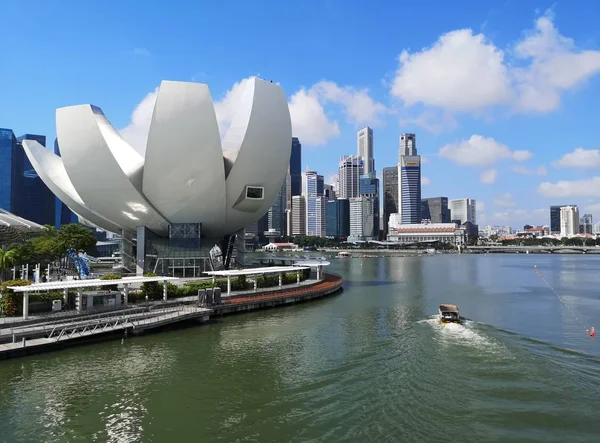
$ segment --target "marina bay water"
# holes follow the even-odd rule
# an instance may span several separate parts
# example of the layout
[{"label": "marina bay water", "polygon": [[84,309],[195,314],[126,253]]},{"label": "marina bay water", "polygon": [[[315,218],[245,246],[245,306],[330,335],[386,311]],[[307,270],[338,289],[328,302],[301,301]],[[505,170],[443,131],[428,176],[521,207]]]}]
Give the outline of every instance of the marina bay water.
[{"label": "marina bay water", "polygon": [[[334,260],[328,270],[345,276],[345,292],[316,302],[218,319],[207,325],[73,348],[53,353],[0,362],[0,442],[168,442],[436,442],[448,439],[464,442],[593,442],[600,436],[600,341],[585,335],[585,328],[600,326],[600,257],[589,255],[530,254],[436,255],[404,257],[357,258]],[[468,319],[465,326],[442,326],[433,318],[440,303],[456,303]],[[563,299],[564,304],[534,272],[534,264]]]}]

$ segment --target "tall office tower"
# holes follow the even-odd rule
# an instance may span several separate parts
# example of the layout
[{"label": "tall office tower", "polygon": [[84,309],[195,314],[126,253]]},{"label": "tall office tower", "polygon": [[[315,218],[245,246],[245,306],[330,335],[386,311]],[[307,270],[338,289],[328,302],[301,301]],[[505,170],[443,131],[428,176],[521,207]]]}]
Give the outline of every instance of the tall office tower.
[{"label": "tall office tower", "polygon": [[325,236],[325,219],[326,201],[324,195],[324,180],[323,176],[318,174],[314,171],[306,170],[302,175],[302,194],[305,198],[306,204],[306,235],[311,236]]},{"label": "tall office tower", "polygon": [[422,199],[422,220],[428,220],[432,223],[451,223],[450,211],[448,204],[448,197],[435,197],[433,198]]},{"label": "tall office tower", "polygon": [[16,197],[16,174],[13,174],[15,160],[15,155],[17,148],[17,141],[12,130],[0,128],[0,208],[10,212],[14,212],[14,201]]},{"label": "tall office tower", "polygon": [[560,234],[561,230],[561,208],[567,206],[578,206],[571,203],[571,205],[556,205],[550,206],[550,234]]},{"label": "tall office tower", "polygon": [[569,237],[573,236],[579,232],[579,211],[577,206],[565,206],[560,208],[560,233],[561,237]]},{"label": "tall office tower", "polygon": [[362,174],[363,176],[364,166],[364,162],[362,157],[358,156],[342,156],[340,160],[338,168],[338,180],[337,197],[343,199],[348,199],[360,196],[359,195],[359,179]]},{"label": "tall office tower", "polygon": [[382,227],[384,234],[384,238],[386,238],[388,233],[389,219],[390,214],[398,212],[398,192],[399,188],[398,177],[398,166],[388,167],[383,168],[383,208]]},{"label": "tall office tower", "polygon": [[373,131],[370,127],[366,127],[357,132],[357,156],[362,157],[364,161],[364,168],[363,175],[375,174],[375,168],[373,152]]},{"label": "tall office tower", "polygon": [[416,135],[406,133],[400,135],[399,158],[399,179],[398,194],[399,198],[398,205],[398,211],[401,215],[402,224],[416,224],[421,223],[421,159],[417,152],[416,145]]},{"label": "tall office tower", "polygon": [[[77,223],[78,219],[77,215],[65,204],[57,197],[55,197],[55,221],[54,226],[58,229],[65,224]],[[59,140],[55,139],[54,144],[54,154],[60,157],[61,156],[58,141]]]},{"label": "tall office tower", "polygon": [[378,226],[374,226],[376,207],[376,199],[371,197],[363,196],[349,199],[350,203],[350,238],[353,240],[378,240]]},{"label": "tall office tower", "polygon": [[593,232],[593,219],[592,214],[584,214],[582,218],[580,220],[579,233],[584,234],[592,234]]},{"label": "tall office tower", "polygon": [[334,200],[337,198],[336,193],[334,189],[334,185],[330,184],[325,184],[324,187],[324,196],[326,197],[327,201]]},{"label": "tall office tower", "polygon": [[294,137],[292,139],[292,144],[289,168],[289,171],[291,184],[290,188],[291,196],[297,195],[301,195],[302,180],[301,175],[301,161],[302,157],[301,148],[301,144],[298,138]]},{"label": "tall office tower", "polygon": [[593,233],[596,234],[600,234],[600,222],[598,222],[594,225],[593,229]]},{"label": "tall office tower", "polygon": [[281,188],[273,204],[268,212],[268,228],[269,230],[273,229],[279,232],[282,237],[288,235],[286,230],[287,226],[286,219],[286,211],[287,201],[286,203],[287,190],[286,181],[284,181]]},{"label": "tall office tower", "polygon": [[349,200],[345,199],[338,199],[336,200],[328,201],[326,207],[326,235],[329,237],[346,239],[350,234],[350,211]]},{"label": "tall office tower", "polygon": [[368,204],[368,211],[363,209],[363,225],[365,226],[363,235],[371,239],[378,239],[380,231],[379,226],[380,223],[379,218],[379,179],[378,179],[369,175],[365,175],[360,178],[359,187],[359,195],[371,201]]},{"label": "tall office tower", "polygon": [[476,225],[476,200],[467,198],[450,200],[449,199],[448,206],[450,211],[450,215],[451,221],[460,224],[462,224],[468,221],[475,225]]},{"label": "tall office tower", "polygon": [[292,196],[292,235],[306,235],[306,202],[304,196]]}]

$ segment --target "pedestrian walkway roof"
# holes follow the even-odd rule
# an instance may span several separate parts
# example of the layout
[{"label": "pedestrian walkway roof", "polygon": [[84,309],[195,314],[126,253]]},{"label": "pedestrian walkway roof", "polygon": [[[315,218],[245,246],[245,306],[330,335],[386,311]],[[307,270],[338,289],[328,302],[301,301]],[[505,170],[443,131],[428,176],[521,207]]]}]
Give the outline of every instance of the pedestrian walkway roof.
[{"label": "pedestrian walkway roof", "polygon": [[284,272],[294,272],[306,269],[310,269],[310,266],[283,266],[281,267],[270,267],[252,268],[237,270],[232,270],[210,271],[205,273],[209,275],[229,277],[244,275],[254,275],[275,273]]},{"label": "pedestrian walkway roof", "polygon": [[133,284],[148,282],[157,282],[177,280],[179,278],[175,277],[157,276],[153,277],[135,276],[137,277],[125,277],[121,279],[108,280],[96,279],[69,280],[65,281],[54,281],[42,283],[35,283],[28,286],[11,286],[9,288],[18,293],[54,290],[75,289],[80,288],[104,286],[112,285]]},{"label": "pedestrian walkway roof", "polygon": [[3,226],[17,228],[24,228],[40,230],[45,230],[46,228],[41,225],[18,216],[0,208],[0,226]]}]

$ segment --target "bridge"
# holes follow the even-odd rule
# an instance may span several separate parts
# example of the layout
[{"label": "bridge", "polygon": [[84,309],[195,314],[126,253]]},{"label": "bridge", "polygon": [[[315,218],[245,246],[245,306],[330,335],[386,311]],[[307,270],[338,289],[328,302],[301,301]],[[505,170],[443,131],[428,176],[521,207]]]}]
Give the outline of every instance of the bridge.
[{"label": "bridge", "polygon": [[563,253],[578,253],[585,254],[587,253],[600,254],[600,247],[592,246],[561,246],[563,245],[555,246],[520,246],[508,245],[504,246],[498,245],[491,245],[487,246],[481,245],[483,246],[468,246],[467,249],[472,252],[487,253],[556,253],[554,252]]}]

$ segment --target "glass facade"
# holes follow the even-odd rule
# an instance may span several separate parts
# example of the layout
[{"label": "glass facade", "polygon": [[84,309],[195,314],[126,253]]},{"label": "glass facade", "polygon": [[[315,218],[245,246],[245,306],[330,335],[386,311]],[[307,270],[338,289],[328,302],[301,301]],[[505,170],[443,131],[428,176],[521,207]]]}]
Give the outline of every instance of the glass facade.
[{"label": "glass facade", "polygon": [[292,143],[291,154],[289,168],[291,187],[291,196],[301,195],[302,186],[301,163],[301,144],[298,138],[292,137]]},{"label": "glass facade", "polygon": [[288,235],[286,231],[286,199],[287,191],[286,186],[286,182],[284,179],[281,189],[276,198],[273,204],[268,212],[268,229],[274,229],[279,232],[281,236]]},{"label": "glass facade", "polygon": [[421,223],[421,177],[420,156],[402,156],[400,167],[400,190],[399,194],[402,224],[417,224]]},{"label": "glass facade", "polygon": [[422,200],[421,216],[422,220],[430,220],[431,223],[450,223],[451,219],[450,210],[448,204],[448,197],[436,197]]},{"label": "glass facade", "polygon": [[392,167],[387,167],[383,169],[383,223],[384,235],[387,236],[388,232],[389,218],[390,214],[397,213],[398,211],[398,169],[397,165]]},{"label": "glass facade", "polygon": [[327,202],[326,207],[326,234],[328,237],[343,238],[347,238],[350,234],[350,207],[349,200],[345,199],[339,199],[337,200]]},{"label": "glass facade", "polygon": [[17,142],[12,130],[0,128],[0,208],[4,209],[10,212],[14,212],[14,190],[16,189],[15,176],[13,173],[16,148]]},{"label": "glass facade", "polygon": [[55,225],[55,197],[36,172],[21,145],[22,140],[32,140],[36,141],[45,147],[46,143],[46,137],[40,135],[26,134],[17,138],[18,145],[15,154],[15,170],[17,178],[16,198],[15,205],[13,212],[22,217],[40,224],[47,225]]}]

